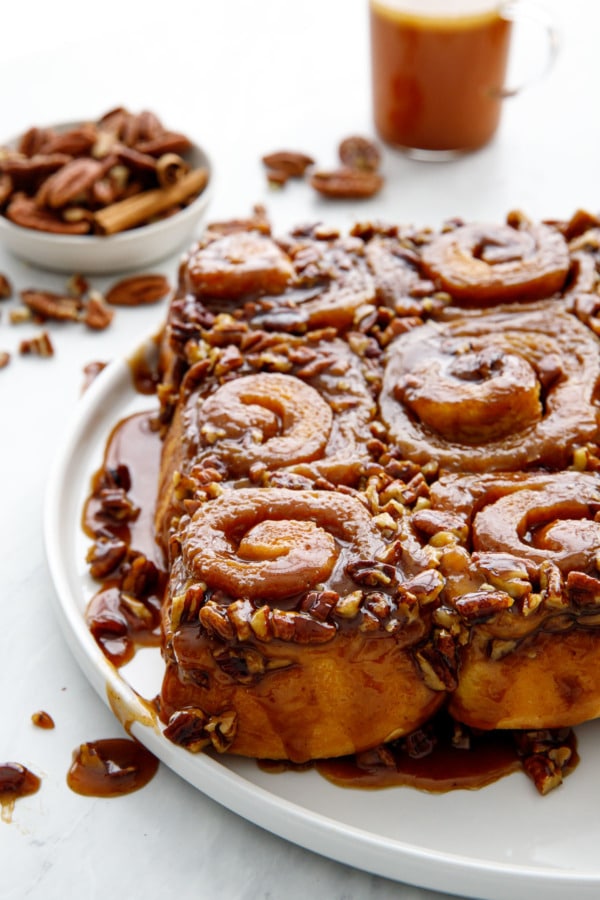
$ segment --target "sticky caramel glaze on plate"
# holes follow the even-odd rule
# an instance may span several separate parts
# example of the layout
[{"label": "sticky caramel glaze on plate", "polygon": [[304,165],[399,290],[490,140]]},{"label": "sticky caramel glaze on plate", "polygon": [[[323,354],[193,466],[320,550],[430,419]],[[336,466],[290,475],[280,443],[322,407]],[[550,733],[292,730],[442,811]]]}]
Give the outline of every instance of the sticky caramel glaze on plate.
[{"label": "sticky caramel glaze on plate", "polygon": [[[536,224],[513,212],[502,226],[471,226],[454,219],[440,230],[358,224],[347,237],[318,225],[275,239],[264,215],[212,226],[183,260],[161,339],[156,424],[163,439],[155,525],[167,562],[167,584],[161,619],[165,674],[159,701],[166,737],[192,751],[206,749],[295,762],[365,753],[419,734],[442,708],[450,709],[456,728],[559,730],[597,716],[600,685],[594,674],[600,634],[598,422],[600,221],[580,211],[570,221]],[[537,788],[557,784],[575,756],[550,738],[538,741]],[[443,249],[465,244],[478,265],[466,263]]]}]

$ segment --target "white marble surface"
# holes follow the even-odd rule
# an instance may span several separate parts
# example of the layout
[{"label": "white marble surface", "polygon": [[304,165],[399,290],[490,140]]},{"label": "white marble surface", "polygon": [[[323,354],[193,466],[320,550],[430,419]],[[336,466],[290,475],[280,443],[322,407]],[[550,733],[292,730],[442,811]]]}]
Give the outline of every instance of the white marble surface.
[{"label": "white marble surface", "polygon": [[[597,112],[599,7],[590,0],[546,0],[561,25],[563,48],[552,76],[507,104],[500,132],[491,147],[452,164],[417,164],[387,150],[383,161],[387,187],[377,199],[361,204],[325,203],[301,183],[276,194],[268,190],[259,160],[263,153],[286,146],[306,150],[324,165],[334,164],[337,141],[346,134],[371,132],[366,5],[365,0],[308,0],[295,4],[261,0],[181,1],[168,10],[152,3],[104,1],[96,5],[58,0],[48,4],[25,0],[2,11],[0,134],[10,136],[33,124],[97,116],[114,105],[154,109],[170,125],[191,134],[206,145],[217,163],[217,184],[209,219],[247,215],[255,202],[265,202],[276,230],[316,218],[343,227],[358,219],[375,218],[435,225],[452,215],[497,221],[517,206],[533,217],[568,217],[577,207],[599,210],[600,117]],[[72,752],[81,742],[123,733],[78,667],[56,623],[42,534],[44,488],[61,433],[76,411],[84,364],[125,354],[163,319],[164,306],[119,311],[111,328],[97,335],[77,326],[49,326],[57,354],[50,360],[19,357],[17,345],[37,328],[8,325],[8,313],[14,300],[1,305],[0,348],[14,352],[11,364],[0,373],[0,655],[3,687],[0,696],[0,761],[20,761],[43,778],[40,792],[17,803],[10,822],[0,821],[0,896],[9,900],[142,895],[147,898],[304,898],[432,900],[440,895],[385,879],[331,861],[275,837],[214,803],[163,766],[147,789],[116,800],[89,799],[73,794],[64,783]],[[62,288],[65,279],[21,265],[0,248],[0,270],[8,274],[17,290],[28,287]],[[30,716],[38,709],[48,710],[57,724],[52,732],[34,728]],[[174,279],[177,257],[156,267]],[[110,279],[92,279],[101,290]]]}]

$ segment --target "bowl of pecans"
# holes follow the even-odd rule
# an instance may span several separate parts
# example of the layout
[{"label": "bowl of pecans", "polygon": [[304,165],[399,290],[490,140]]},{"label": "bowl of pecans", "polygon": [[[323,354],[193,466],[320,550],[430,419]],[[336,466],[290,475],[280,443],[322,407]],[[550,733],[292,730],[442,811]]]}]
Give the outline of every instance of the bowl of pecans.
[{"label": "bowl of pecans", "polygon": [[212,164],[205,150],[182,133],[167,129],[154,112],[131,113],[121,106],[94,120],[28,128],[23,134],[0,147],[0,240],[13,255],[47,270],[101,274],[138,268],[169,256],[188,244],[208,205],[212,187]]}]

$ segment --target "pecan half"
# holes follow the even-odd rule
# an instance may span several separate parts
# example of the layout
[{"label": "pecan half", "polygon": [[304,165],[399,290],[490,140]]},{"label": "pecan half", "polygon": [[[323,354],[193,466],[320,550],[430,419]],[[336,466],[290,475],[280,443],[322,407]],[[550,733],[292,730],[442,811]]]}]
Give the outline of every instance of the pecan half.
[{"label": "pecan half", "polygon": [[306,171],[306,169],[314,164],[314,160],[309,156],[301,152],[284,150],[271,153],[262,157],[262,161],[269,171],[285,174],[288,177],[302,178]]},{"label": "pecan half", "polygon": [[110,305],[131,307],[151,304],[160,301],[170,292],[170,285],[168,279],[163,274],[142,274],[125,278],[112,285],[106,294],[105,299]]},{"label": "pecan half", "polygon": [[219,752],[226,752],[235,737],[237,726],[237,714],[233,711],[225,711],[219,715],[209,716],[202,709],[189,707],[173,714],[170,718],[164,734],[168,739],[192,752],[199,752],[210,744]]},{"label": "pecan half", "polygon": [[489,591],[481,590],[464,594],[454,601],[455,608],[462,618],[469,623],[473,624],[487,619],[513,606],[514,600],[508,593],[500,590]]},{"label": "pecan half", "polygon": [[378,146],[372,141],[366,138],[359,136],[350,136],[341,141],[338,150],[339,158],[343,165],[350,168],[368,172],[377,172],[381,161],[381,154]]},{"label": "pecan half", "polygon": [[21,195],[16,195],[6,209],[6,217],[14,223],[23,227],[50,233],[80,235],[90,233],[90,222],[84,219],[73,222],[64,221],[60,216],[49,210],[39,208],[34,199]]},{"label": "pecan half", "polygon": [[85,310],[82,320],[87,327],[94,330],[103,330],[109,326],[114,316],[114,311],[107,306],[102,295],[97,291],[94,290],[89,293]]},{"label": "pecan half", "polygon": [[384,180],[378,173],[364,170],[354,169],[347,167],[342,167],[336,170],[315,172],[310,179],[311,186],[323,196],[335,199],[367,199],[377,194],[383,186]]},{"label": "pecan half", "polygon": [[47,206],[53,209],[59,209],[74,199],[86,193],[99,178],[104,174],[106,164],[95,159],[80,157],[72,160],[47,178],[42,185],[36,196],[37,204]]}]

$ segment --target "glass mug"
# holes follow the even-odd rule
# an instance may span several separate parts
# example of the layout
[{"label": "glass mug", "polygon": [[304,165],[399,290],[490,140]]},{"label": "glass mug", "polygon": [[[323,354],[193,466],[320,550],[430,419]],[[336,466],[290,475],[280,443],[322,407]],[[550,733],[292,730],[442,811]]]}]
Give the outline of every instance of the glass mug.
[{"label": "glass mug", "polygon": [[525,85],[511,88],[505,86],[513,22],[526,17],[542,29],[547,42],[546,62],[537,77],[546,73],[553,64],[558,48],[557,32],[542,11],[522,1],[508,3],[497,0],[370,0],[370,18],[373,112],[376,131],[384,142],[419,158],[449,158],[479,149],[490,141],[498,128],[503,100],[518,93]]}]

